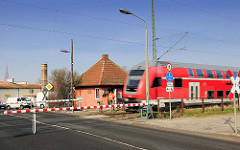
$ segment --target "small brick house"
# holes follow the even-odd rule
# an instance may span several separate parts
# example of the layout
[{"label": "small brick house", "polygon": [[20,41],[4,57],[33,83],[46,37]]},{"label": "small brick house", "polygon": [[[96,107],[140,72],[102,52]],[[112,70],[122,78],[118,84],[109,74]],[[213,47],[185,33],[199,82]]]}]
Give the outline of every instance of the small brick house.
[{"label": "small brick house", "polygon": [[115,94],[114,103],[116,103],[118,98],[122,98],[122,96],[123,86],[126,79],[128,73],[108,58],[108,55],[104,54],[103,56],[102,54],[102,59],[100,60],[79,77],[80,83],[76,88],[75,86],[75,98],[82,99],[78,102],[75,102],[75,106],[83,106],[96,105],[100,104],[97,102],[101,102],[104,105],[109,104],[108,94],[111,91]]}]

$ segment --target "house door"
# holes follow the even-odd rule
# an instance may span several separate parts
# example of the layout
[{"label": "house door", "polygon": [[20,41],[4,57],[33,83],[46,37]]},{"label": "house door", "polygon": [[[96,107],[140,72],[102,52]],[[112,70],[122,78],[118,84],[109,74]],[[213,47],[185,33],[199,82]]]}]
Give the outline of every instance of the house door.
[{"label": "house door", "polygon": [[199,84],[200,86],[199,82],[189,82],[189,95],[190,99],[199,99],[200,95],[200,88]]}]

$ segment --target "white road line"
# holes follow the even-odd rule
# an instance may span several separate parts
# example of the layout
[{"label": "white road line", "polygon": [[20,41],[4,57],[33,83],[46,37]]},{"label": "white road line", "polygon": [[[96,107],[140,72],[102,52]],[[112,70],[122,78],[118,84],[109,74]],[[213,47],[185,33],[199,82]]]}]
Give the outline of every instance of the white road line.
[{"label": "white road line", "polygon": [[[116,143],[127,146],[133,148],[141,150],[147,150],[147,149],[136,146],[126,143],[112,139],[109,138],[96,135],[86,132],[78,130],[76,130],[66,127],[53,124],[46,123],[44,122],[36,121],[37,123],[46,125],[59,128],[66,130],[73,131],[83,134],[97,138],[108,141],[115,143]],[[11,116],[20,118],[29,119],[27,120],[32,120],[32,119],[27,117],[10,115]]]},{"label": "white road line", "polygon": [[37,123],[39,123],[55,127],[60,128],[66,130],[75,131],[79,133],[94,137],[108,141],[124,145],[130,147],[137,149],[143,150],[147,150],[147,149],[139,147],[126,143],[112,139],[109,138],[96,135],[86,132],[78,130],[74,130],[70,128],[57,125],[53,124],[44,123],[44,122],[37,121]]}]

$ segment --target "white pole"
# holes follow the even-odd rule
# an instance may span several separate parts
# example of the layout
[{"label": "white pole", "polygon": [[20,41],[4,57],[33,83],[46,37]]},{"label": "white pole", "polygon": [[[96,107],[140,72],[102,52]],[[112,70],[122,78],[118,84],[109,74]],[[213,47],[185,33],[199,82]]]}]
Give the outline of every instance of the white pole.
[{"label": "white pole", "polygon": [[234,102],[234,116],[235,130],[235,134],[237,134],[237,127],[236,114],[236,104],[235,95],[235,91],[233,96]]},{"label": "white pole", "polygon": [[170,91],[169,94],[169,98],[170,102],[169,100],[170,106],[170,121],[172,117],[171,116],[171,102]]},{"label": "white pole", "polygon": [[32,130],[33,134],[36,134],[36,112],[33,112],[33,116],[32,125]]}]

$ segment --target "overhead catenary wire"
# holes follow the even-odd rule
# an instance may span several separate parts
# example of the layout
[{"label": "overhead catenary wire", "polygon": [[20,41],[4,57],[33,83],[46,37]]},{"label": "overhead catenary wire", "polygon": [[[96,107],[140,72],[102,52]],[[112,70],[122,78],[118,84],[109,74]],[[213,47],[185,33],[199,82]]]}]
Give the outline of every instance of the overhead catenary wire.
[{"label": "overhead catenary wire", "polygon": [[[81,16],[90,18],[104,21],[108,21],[118,23],[130,25],[134,26],[143,27],[145,26],[141,25],[133,24],[116,20],[109,19],[98,17],[87,15],[82,14],[78,13],[69,12],[61,10],[49,8],[44,7],[40,7],[35,5],[28,4],[20,2],[17,2],[9,0],[0,0],[0,1],[23,6],[35,8],[40,9],[47,11],[56,12],[66,14],[77,16]],[[193,34],[198,35],[206,38],[211,40],[215,40],[221,42],[227,43],[229,44],[240,45],[239,43],[236,43],[229,41],[216,38],[203,35],[199,34],[200,33],[195,33],[192,31],[190,31],[192,35]],[[215,14],[198,8],[196,8],[187,4],[174,0],[169,0],[177,4],[183,5],[193,9],[196,10],[202,11],[206,13],[209,13],[213,15]],[[174,29],[165,28],[161,28],[164,29],[172,30]],[[222,15],[220,15],[216,14],[217,15],[214,15],[218,17]],[[158,27],[156,27],[156,29],[161,29]],[[54,22],[56,23],[56,19]],[[167,47],[163,47],[161,48],[165,48]],[[227,18],[229,17],[224,17]],[[236,21],[239,22],[240,22],[240,21]],[[162,46],[157,46],[160,47]],[[150,46],[152,46],[151,44]]]},{"label": "overhead catenary wire", "polygon": [[8,0],[1,0],[1,1],[10,3],[18,5],[22,5],[23,6],[35,8],[47,11],[54,12],[71,15],[76,16],[81,16],[85,17],[99,20],[112,22],[124,24],[135,26],[142,27],[143,27],[145,26],[134,24],[129,23],[116,20],[108,19],[100,17],[92,16],[79,13],[70,12],[57,9],[48,8],[44,7],[41,7],[34,5],[24,3],[16,2]]},{"label": "overhead catenary wire", "polygon": [[[5,26],[19,28],[30,30],[40,31],[45,32],[56,33],[60,34],[71,35],[83,37],[94,38],[105,40],[109,40],[111,41],[127,43],[131,44],[144,45],[144,43],[140,43],[128,41],[119,40],[115,39],[105,38],[93,36],[79,34],[68,32],[59,31],[55,30],[44,29],[40,28],[31,27],[16,25],[1,23],[0,24],[0,25]],[[226,54],[228,53],[224,53],[218,54],[220,53],[214,53],[214,55],[227,55],[236,57],[240,57],[240,56],[236,55]],[[213,54],[211,51],[211,53],[203,51],[189,51],[190,52],[204,53],[209,54]],[[170,48],[165,46],[160,46],[158,45],[155,47]],[[150,46],[152,46],[151,44]],[[188,49],[186,50],[188,51]]]},{"label": "overhead catenary wire", "polygon": [[174,0],[169,0],[172,2],[176,4],[184,6],[194,10],[202,12],[210,15],[218,17],[231,21],[236,22],[240,22],[240,20],[235,19],[225,16],[215,13],[211,12],[207,10],[205,10],[201,8],[195,7],[188,4],[184,3],[181,1],[182,2]]},{"label": "overhead catenary wire", "polygon": [[[69,32],[62,31],[53,29],[54,30],[48,29],[39,28],[35,27],[31,27],[19,25],[9,24],[4,23],[0,23],[1,26],[5,26],[9,27],[20,28],[28,30],[31,30],[45,32],[53,33],[62,34],[76,36],[91,38],[99,39],[104,40],[119,42],[124,43],[132,44],[141,45],[145,45],[145,43],[134,42],[130,41],[121,40],[110,38],[101,37],[88,35],[81,34]],[[165,48],[167,47],[160,46],[156,46],[159,47]],[[152,46],[151,44],[150,46]]]},{"label": "overhead catenary wire", "polygon": [[[44,29],[35,27],[31,27],[18,25],[2,23],[0,23],[0,25],[5,26],[7,26],[12,27],[25,29],[38,31],[47,32],[55,33],[60,34],[70,35],[84,37],[93,38],[97,39],[113,41],[118,42],[126,43],[131,44],[144,45],[144,43],[141,43],[129,41],[115,39],[102,37],[93,36],[89,35],[85,35],[76,33],[67,32],[56,30]],[[15,4],[17,4],[25,6],[33,7],[45,10],[57,12],[61,12],[60,10],[52,9],[48,8],[44,8],[32,5],[16,2],[15,2],[8,0],[2,0],[0,1],[9,2]],[[203,35],[197,33],[191,32],[191,36],[193,34],[197,36],[204,37],[208,39],[213,40],[230,44],[236,45],[240,45],[239,43],[236,43],[228,41],[215,38],[210,37]],[[93,17],[94,16],[82,15],[84,16],[93,18],[98,19],[103,19],[108,21],[112,21],[115,22],[115,20],[111,20],[103,18]],[[170,36],[161,37],[159,38],[163,38],[172,37],[177,35],[179,34],[174,34]],[[74,15],[78,15],[80,14],[72,13],[63,12],[61,13],[65,13]],[[167,48],[169,47],[157,45],[156,47]],[[131,24],[127,23],[127,24],[131,25],[135,25],[133,24]],[[153,45],[148,45],[151,46]],[[120,23],[122,23],[121,21]]]}]

